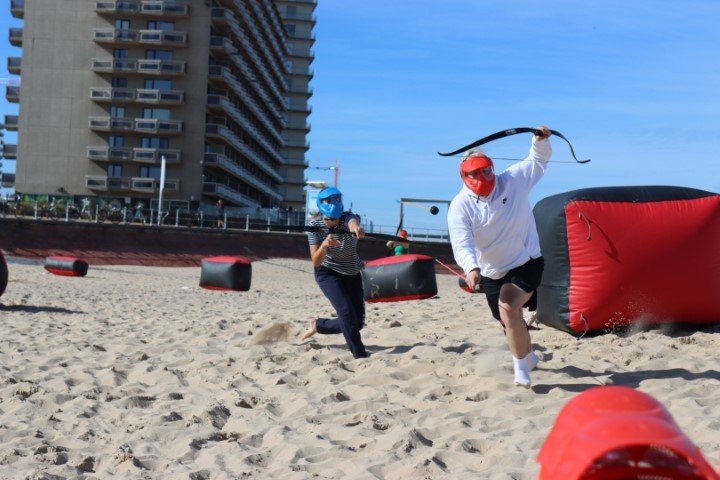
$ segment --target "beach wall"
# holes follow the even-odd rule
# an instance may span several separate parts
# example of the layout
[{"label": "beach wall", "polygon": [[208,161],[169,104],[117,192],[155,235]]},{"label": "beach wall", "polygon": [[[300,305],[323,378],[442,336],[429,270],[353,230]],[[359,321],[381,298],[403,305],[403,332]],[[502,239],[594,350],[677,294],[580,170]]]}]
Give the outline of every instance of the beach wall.
[{"label": "beach wall", "polygon": [[[93,265],[197,266],[204,257],[220,255],[240,255],[254,260],[270,258],[286,258],[309,259],[307,236],[303,233],[267,232],[257,231],[209,229],[191,229],[186,227],[100,224],[83,222],[41,221],[5,218],[0,220],[0,247],[8,256],[39,260],[52,255],[62,255],[82,258]],[[411,252],[431,256],[455,268],[450,245],[446,243],[412,243]],[[370,260],[389,255],[385,242],[367,237],[360,242],[358,248],[363,260]],[[437,273],[449,273],[443,268],[439,268]]]}]

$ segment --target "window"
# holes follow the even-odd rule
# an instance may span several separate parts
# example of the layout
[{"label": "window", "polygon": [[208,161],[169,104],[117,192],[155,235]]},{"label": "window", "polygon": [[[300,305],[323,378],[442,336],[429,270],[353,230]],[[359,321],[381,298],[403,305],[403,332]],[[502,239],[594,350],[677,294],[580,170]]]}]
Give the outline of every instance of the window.
[{"label": "window", "polygon": [[110,116],[114,118],[121,118],[125,117],[125,107],[112,106],[110,110]]},{"label": "window", "polygon": [[111,147],[123,147],[124,145],[124,137],[120,136],[109,136],[108,141],[108,145]]},{"label": "window", "polygon": [[291,24],[287,24],[289,25],[285,25],[287,32],[289,36],[295,36],[295,32],[296,26]]},{"label": "window", "polygon": [[128,49],[116,48],[114,49],[113,50],[113,57],[116,59],[123,59],[128,58]]},{"label": "window", "polygon": [[145,59],[172,60],[173,56],[173,52],[169,50],[157,50],[151,49],[153,50],[146,50]]},{"label": "window", "polygon": [[171,90],[172,88],[172,81],[163,79],[145,79],[144,88],[148,89]]},{"label": "window", "polygon": [[128,84],[128,79],[126,78],[112,78],[112,87],[115,88],[127,88]]},{"label": "window", "polygon": [[154,108],[143,108],[143,117],[141,118],[147,119],[151,119],[170,120],[170,109]]},{"label": "window", "polygon": [[130,21],[126,19],[116,19],[115,24],[115,28],[118,29],[122,29],[126,30],[130,28]]},{"label": "window", "polygon": [[287,6],[286,13],[287,18],[297,18],[297,7],[295,6]]},{"label": "window", "polygon": [[169,139],[165,138],[153,137],[143,137],[141,141],[142,148],[169,149]]},{"label": "window", "polygon": [[161,167],[155,166],[140,166],[140,177],[147,178],[153,178],[159,180],[160,178]]},{"label": "window", "polygon": [[118,164],[109,164],[108,167],[107,171],[108,173],[108,177],[121,177],[122,175],[122,166]]},{"label": "window", "polygon": [[175,24],[174,22],[156,21],[147,21],[147,30],[151,30],[174,31]]}]

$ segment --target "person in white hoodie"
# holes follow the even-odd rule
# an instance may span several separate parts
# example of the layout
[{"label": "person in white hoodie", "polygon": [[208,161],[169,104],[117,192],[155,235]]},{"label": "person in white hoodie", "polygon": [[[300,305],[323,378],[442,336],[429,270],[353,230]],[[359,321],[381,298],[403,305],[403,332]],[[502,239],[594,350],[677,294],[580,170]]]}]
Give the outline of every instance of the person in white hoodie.
[{"label": "person in white hoodie", "polygon": [[467,284],[474,289],[481,282],[494,318],[501,322],[505,330],[508,345],[513,357],[515,384],[527,388],[531,386],[529,373],[540,361],[533,350],[527,325],[523,319],[522,308],[532,297],[540,282],[544,265],[535,222],[529,199],[529,192],[543,176],[552,153],[549,137],[551,133],[547,127],[539,126],[540,135],[534,135],[528,157],[496,175],[492,160],[479,150],[471,150],[463,158],[460,165],[460,175],[464,184],[461,190],[451,202],[448,213],[448,227],[455,260],[464,271]]}]

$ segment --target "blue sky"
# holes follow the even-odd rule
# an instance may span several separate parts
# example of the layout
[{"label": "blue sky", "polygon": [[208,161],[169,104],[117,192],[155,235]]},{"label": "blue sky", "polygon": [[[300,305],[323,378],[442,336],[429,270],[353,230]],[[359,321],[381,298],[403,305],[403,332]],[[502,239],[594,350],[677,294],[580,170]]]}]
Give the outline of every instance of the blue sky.
[{"label": "blue sky", "polygon": [[[340,165],[339,186],[345,195],[345,203],[377,225],[397,226],[400,197],[451,199],[460,187],[456,158],[440,158],[435,152],[454,149],[495,131],[544,123],[568,136],[580,157],[593,158],[590,164],[554,163],[533,193],[533,202],[550,195],[588,186],[639,185],[679,185],[720,192],[720,161],[716,157],[720,144],[720,27],[720,1],[690,0],[685,2],[609,0],[601,2],[559,1],[411,0],[318,0],[311,124],[309,160],[311,166]],[[525,157],[531,135],[519,135],[484,146],[490,156]],[[8,79],[4,57],[21,53],[7,42],[7,26],[22,24],[10,16],[7,0],[0,4],[1,79]],[[407,227],[444,229],[446,207],[441,205],[441,214],[434,216],[419,208],[405,208]],[[564,141],[553,138],[554,161],[572,161]],[[332,181],[331,172],[309,169],[307,178]],[[6,103],[2,89],[0,103],[2,113],[15,113],[18,106]],[[505,169],[511,163],[498,160],[497,169]],[[5,140],[14,144],[12,133]]]}]

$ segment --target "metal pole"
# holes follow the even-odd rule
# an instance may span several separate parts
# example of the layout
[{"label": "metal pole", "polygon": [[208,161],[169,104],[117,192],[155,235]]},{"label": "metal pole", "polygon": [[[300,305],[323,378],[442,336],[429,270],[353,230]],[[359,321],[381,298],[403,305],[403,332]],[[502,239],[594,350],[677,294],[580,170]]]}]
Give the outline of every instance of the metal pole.
[{"label": "metal pole", "polygon": [[246,219],[245,230],[248,231],[249,229],[249,214],[246,214]]},{"label": "metal pole", "polygon": [[159,187],[158,224],[161,225],[162,219],[162,204],[164,185],[165,181],[166,167],[166,157],[163,155],[161,159],[160,186]]}]

